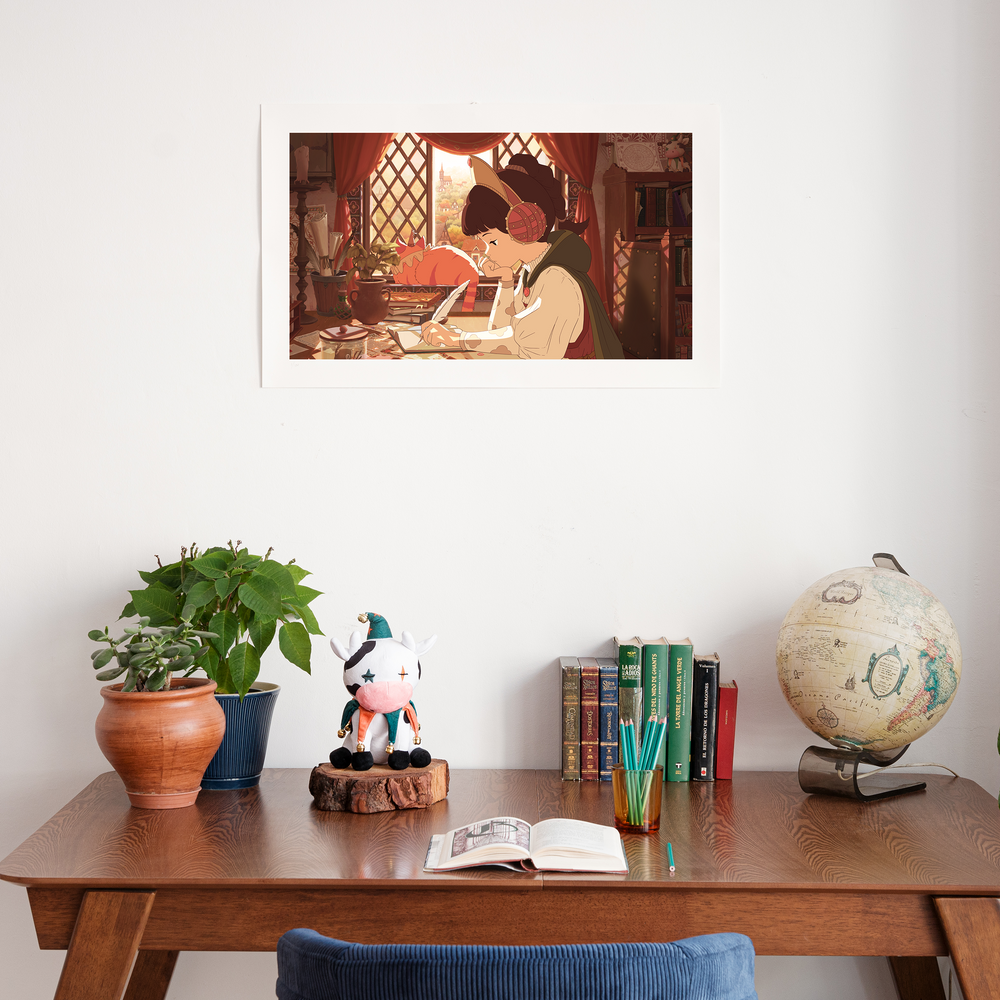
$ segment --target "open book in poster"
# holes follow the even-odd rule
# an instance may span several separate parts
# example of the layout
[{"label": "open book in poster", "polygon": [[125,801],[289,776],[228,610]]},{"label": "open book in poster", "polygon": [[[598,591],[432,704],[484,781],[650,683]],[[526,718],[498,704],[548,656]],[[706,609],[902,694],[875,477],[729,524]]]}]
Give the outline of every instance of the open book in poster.
[{"label": "open book in poster", "polygon": [[425,861],[424,871],[441,872],[483,865],[519,866],[527,870],[627,873],[628,869],[620,835],[614,827],[561,818],[545,820],[533,825],[514,817],[493,817],[441,834],[432,836]]}]

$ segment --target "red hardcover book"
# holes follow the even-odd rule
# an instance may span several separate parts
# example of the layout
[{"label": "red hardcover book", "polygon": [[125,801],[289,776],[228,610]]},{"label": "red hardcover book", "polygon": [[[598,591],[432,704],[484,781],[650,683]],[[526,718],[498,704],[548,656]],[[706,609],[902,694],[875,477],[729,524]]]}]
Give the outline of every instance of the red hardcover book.
[{"label": "red hardcover book", "polygon": [[598,781],[600,777],[599,753],[600,747],[600,686],[599,665],[597,659],[592,657],[580,657],[580,778],[584,781]]},{"label": "red hardcover book", "polygon": [[716,743],[716,779],[732,779],[733,767],[738,688],[735,681],[719,683],[718,696],[718,721]]}]

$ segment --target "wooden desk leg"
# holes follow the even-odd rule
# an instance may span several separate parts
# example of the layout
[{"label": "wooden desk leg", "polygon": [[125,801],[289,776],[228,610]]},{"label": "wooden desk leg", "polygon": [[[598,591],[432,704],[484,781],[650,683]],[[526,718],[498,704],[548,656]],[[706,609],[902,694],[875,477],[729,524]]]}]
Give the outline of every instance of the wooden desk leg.
[{"label": "wooden desk leg", "polygon": [[88,891],[83,897],[54,1000],[120,1000],[154,900],[154,892]]},{"label": "wooden desk leg", "polygon": [[125,994],[124,1000],[164,1000],[179,953],[175,951],[139,951]]},{"label": "wooden desk leg", "polygon": [[900,1000],[946,1000],[936,957],[891,956],[889,961]]},{"label": "wooden desk leg", "polygon": [[987,897],[936,897],[934,902],[945,933],[952,959],[965,1000],[987,1000],[1000,992],[1000,900]]}]

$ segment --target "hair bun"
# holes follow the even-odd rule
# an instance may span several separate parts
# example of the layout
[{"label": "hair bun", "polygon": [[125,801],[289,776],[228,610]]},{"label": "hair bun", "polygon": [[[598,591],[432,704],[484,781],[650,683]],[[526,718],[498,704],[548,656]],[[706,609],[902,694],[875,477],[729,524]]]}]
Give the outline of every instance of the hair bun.
[{"label": "hair bun", "polygon": [[539,206],[533,203],[525,201],[510,208],[506,218],[507,231],[516,242],[525,244],[537,242],[545,234],[547,227],[547,220],[544,210]]}]

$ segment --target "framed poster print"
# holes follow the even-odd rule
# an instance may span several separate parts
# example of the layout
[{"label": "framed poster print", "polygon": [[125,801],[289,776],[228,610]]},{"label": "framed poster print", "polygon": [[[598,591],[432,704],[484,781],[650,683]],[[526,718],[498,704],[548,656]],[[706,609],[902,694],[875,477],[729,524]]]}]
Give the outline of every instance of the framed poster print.
[{"label": "framed poster print", "polygon": [[719,125],[713,105],[262,105],[262,385],[267,386],[679,387],[717,386],[720,378],[719,281]]}]

